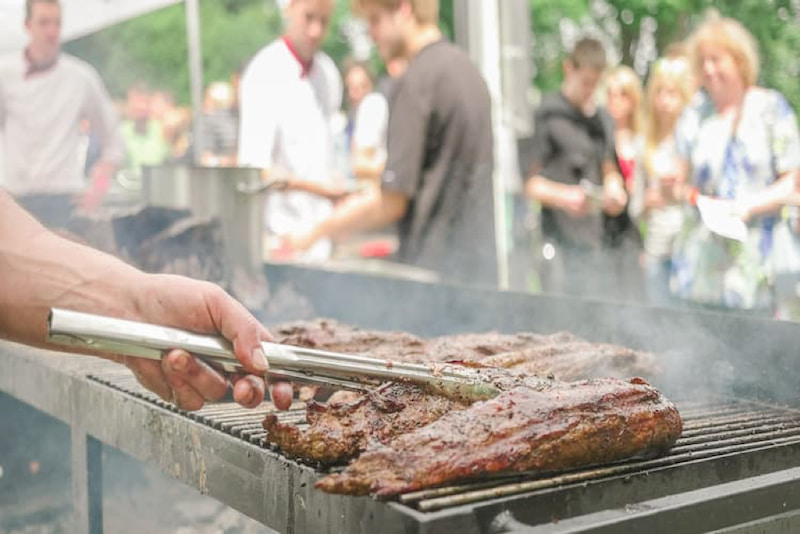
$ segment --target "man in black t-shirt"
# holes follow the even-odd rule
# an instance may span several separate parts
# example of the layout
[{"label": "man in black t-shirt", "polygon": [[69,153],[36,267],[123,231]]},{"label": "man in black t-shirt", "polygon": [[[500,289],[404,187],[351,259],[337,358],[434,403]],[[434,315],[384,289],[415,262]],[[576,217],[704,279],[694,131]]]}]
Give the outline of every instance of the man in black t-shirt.
[{"label": "man in black t-shirt", "polygon": [[542,230],[545,243],[545,266],[542,271],[544,290],[585,296],[613,292],[613,273],[608,272],[614,265],[602,251],[603,233],[602,214],[619,215],[625,208],[627,199],[615,156],[613,120],[607,112],[595,104],[594,94],[606,65],[605,52],[601,43],[588,37],[578,42],[564,65],[564,80],[560,91],[544,98],[534,117],[535,130],[531,148],[531,166],[526,188],[527,195],[542,204]]},{"label": "man in black t-shirt", "polygon": [[344,201],[332,216],[308,235],[292,240],[293,247],[300,250],[321,237],[331,237],[397,222],[400,241],[398,260],[438,272],[444,280],[470,284],[497,285],[492,186],[493,146],[490,95],[480,73],[463,51],[443,39],[438,27],[438,0],[353,0],[353,9],[367,19],[372,37],[385,61],[400,57],[409,58],[408,70],[396,82],[389,103],[390,114],[387,139],[388,157],[380,188],[363,192]]}]

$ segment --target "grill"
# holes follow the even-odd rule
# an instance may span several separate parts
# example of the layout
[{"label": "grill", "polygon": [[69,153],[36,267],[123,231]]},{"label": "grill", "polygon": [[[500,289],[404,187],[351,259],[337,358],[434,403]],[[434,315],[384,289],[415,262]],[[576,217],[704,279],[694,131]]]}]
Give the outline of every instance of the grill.
[{"label": "grill", "polygon": [[[523,519],[526,525],[548,524],[575,515],[597,511],[587,503],[608,501],[603,495],[610,494],[630,505],[641,500],[728,482],[744,476],[748,477],[791,467],[800,459],[800,410],[738,399],[708,399],[703,401],[686,401],[677,403],[684,420],[684,433],[668,455],[657,459],[628,461],[614,465],[563,473],[550,477],[518,475],[407,493],[399,496],[393,508],[412,519],[423,516],[420,526],[428,521],[437,524],[432,512],[439,512],[438,517],[449,510],[471,505],[485,510],[498,508],[492,521],[482,527],[482,531],[504,532],[517,530]],[[91,375],[90,379],[259,447],[272,447],[265,440],[266,433],[261,425],[265,413],[276,411],[267,403],[259,410],[246,410],[231,402],[210,405],[197,412],[181,411],[140,386],[130,374],[115,369],[107,373]],[[303,425],[305,418],[304,406],[295,405],[287,412],[277,412],[282,421]],[[516,514],[510,513],[508,498],[524,496],[524,506]],[[577,500],[586,505],[576,508],[573,502]],[[378,508],[388,503],[373,502]],[[440,521],[445,529],[448,520]]]},{"label": "grill", "polygon": [[[230,403],[217,403],[194,413],[182,412],[139,387],[126,370],[104,361],[71,356],[57,358],[20,346],[0,344],[0,390],[64,421],[72,427],[73,491],[78,517],[76,532],[99,532],[102,521],[99,499],[100,442],[107,443],[283,533],[398,533],[613,532],[718,532],[727,534],[800,531],[800,366],[795,364],[800,325],[692,310],[666,310],[552,296],[524,295],[398,280],[378,276],[278,265],[267,267],[267,276],[276,296],[260,316],[266,324],[322,316],[369,328],[405,330],[423,336],[495,330],[500,332],[569,330],[584,338],[650,350],[663,355],[666,371],[654,384],[677,403],[685,422],[685,432],[667,456],[544,476],[521,475],[495,478],[404,494],[390,501],[325,494],[312,488],[322,473],[318,466],[299,464],[266,447],[261,422],[269,403],[252,412]],[[304,408],[299,404],[279,417],[298,423],[304,422]]]}]

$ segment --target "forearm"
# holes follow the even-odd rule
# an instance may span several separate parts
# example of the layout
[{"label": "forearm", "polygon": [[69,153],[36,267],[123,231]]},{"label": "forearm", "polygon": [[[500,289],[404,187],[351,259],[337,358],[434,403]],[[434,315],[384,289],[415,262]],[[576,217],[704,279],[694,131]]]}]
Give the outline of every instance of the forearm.
[{"label": "forearm", "polygon": [[794,173],[784,173],[781,177],[763,191],[744,199],[742,203],[742,210],[747,219],[749,218],[779,211],[785,204],[790,203],[795,194]]},{"label": "forearm", "polygon": [[371,162],[361,161],[355,163],[353,169],[353,173],[357,180],[366,182],[379,184],[385,166],[384,162]]},{"label": "forearm", "polygon": [[5,338],[40,346],[45,345],[47,315],[52,306],[127,317],[138,307],[138,293],[144,289],[141,283],[144,277],[141,272],[111,256],[59,237],[44,228],[18,206],[4,193],[0,192],[0,271],[4,272],[0,284],[0,335]]},{"label": "forearm", "polygon": [[360,181],[379,183],[384,170],[386,161],[385,158],[376,157],[377,151],[373,146],[369,148],[355,148],[352,160],[353,175]]},{"label": "forearm", "polygon": [[[240,304],[215,285],[178,276],[145,274],[111,256],[58,237],[44,228],[25,212],[4,192],[0,191],[0,295],[0,337],[38,346],[64,351],[63,347],[49,347],[46,341],[47,317],[51,307],[58,307],[159,324],[207,334],[221,334],[229,340],[238,359],[246,370],[257,376],[234,377],[233,398],[246,408],[260,405],[264,397],[264,383],[262,377],[268,366],[260,342],[271,339],[265,328]],[[189,410],[200,409],[207,400],[220,400],[229,388],[229,380],[182,350],[169,350],[160,361],[109,354],[95,354],[128,366],[140,383],[161,397]],[[275,405],[285,409],[291,404],[291,386],[276,384],[272,392]],[[91,350],[75,349],[82,354],[91,354]]]},{"label": "forearm", "polygon": [[407,203],[395,193],[385,193],[379,188],[371,188],[347,199],[337,206],[332,215],[315,227],[310,236],[311,241],[326,238],[339,238],[357,232],[379,228],[397,221],[404,215]]},{"label": "forearm", "polygon": [[540,175],[535,175],[528,179],[525,189],[527,196],[537,201],[543,206],[553,208],[562,208],[564,197],[569,194],[569,190],[572,186],[552,181]]}]

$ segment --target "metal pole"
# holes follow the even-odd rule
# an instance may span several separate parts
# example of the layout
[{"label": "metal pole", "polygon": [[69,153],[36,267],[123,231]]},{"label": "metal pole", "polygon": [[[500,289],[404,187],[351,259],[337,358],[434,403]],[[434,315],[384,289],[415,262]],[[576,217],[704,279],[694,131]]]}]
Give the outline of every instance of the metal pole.
[{"label": "metal pole", "polygon": [[100,442],[88,435],[80,425],[74,423],[71,429],[72,484],[73,502],[74,532],[84,534],[102,534],[103,530],[102,499],[102,447]]},{"label": "metal pole", "polygon": [[499,0],[473,0],[471,4],[475,15],[479,16],[477,25],[480,32],[480,65],[492,99],[492,124],[494,135],[495,168],[493,178],[496,252],[498,275],[498,287],[502,290],[509,289],[508,241],[506,227],[506,194],[504,180],[499,170],[500,145],[503,114],[503,93],[502,80]]},{"label": "metal pole", "polygon": [[194,164],[199,163],[199,155],[196,149],[200,135],[203,110],[203,72],[199,4],[199,0],[185,0],[185,9],[189,67],[190,75],[190,82],[193,116],[192,127],[193,145],[195,149],[193,154]]}]

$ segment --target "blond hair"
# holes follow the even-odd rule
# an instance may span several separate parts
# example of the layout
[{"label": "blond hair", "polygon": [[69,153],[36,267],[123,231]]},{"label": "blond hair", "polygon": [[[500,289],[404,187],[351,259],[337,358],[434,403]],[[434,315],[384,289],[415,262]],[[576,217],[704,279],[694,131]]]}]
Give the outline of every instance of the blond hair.
[{"label": "blond hair", "polygon": [[756,41],[750,32],[737,20],[730,18],[722,17],[717,13],[712,11],[690,37],[688,45],[688,55],[695,73],[701,80],[702,68],[702,59],[700,55],[701,46],[710,44],[721,47],[733,57],[746,88],[756,85],[760,67],[758,48]]},{"label": "blond hair", "polygon": [[358,15],[363,15],[366,9],[373,6],[381,8],[388,11],[394,11],[398,10],[404,1],[408,2],[414,15],[415,20],[420,24],[438,24],[439,18],[439,0],[351,0],[351,8],[354,13]]},{"label": "blond hair", "polygon": [[631,128],[634,133],[638,134],[642,132],[644,119],[643,114],[643,92],[641,80],[633,69],[625,65],[620,65],[613,68],[607,75],[606,84],[616,82],[619,86],[624,94],[630,98],[632,105],[630,123]]},{"label": "blond hair", "polygon": [[645,155],[644,162],[647,173],[653,175],[652,157],[660,143],[671,134],[680,112],[671,118],[672,124],[664,124],[664,118],[655,112],[655,101],[658,90],[665,84],[674,84],[679,90],[682,100],[682,108],[688,103],[692,96],[688,61],[678,56],[677,58],[661,58],[654,63],[647,83],[645,105]]}]

